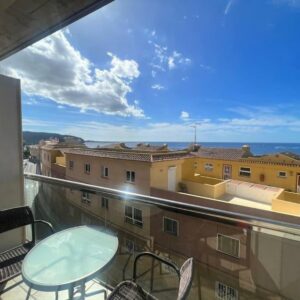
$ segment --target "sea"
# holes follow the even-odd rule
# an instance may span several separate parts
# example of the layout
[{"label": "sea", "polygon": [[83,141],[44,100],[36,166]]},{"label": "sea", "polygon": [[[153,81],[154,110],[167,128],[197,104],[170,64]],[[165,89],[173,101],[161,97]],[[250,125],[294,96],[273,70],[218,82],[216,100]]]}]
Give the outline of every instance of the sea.
[{"label": "sea", "polygon": [[[250,146],[251,152],[255,155],[259,155],[276,153],[285,152],[291,152],[300,155],[300,143],[248,143],[242,142],[244,143],[232,142],[200,142],[197,144],[207,147],[230,148],[239,148],[246,144]],[[168,145],[169,149],[173,150],[177,150],[184,149],[190,146],[192,144],[188,142],[145,142],[155,146],[166,144]],[[96,148],[97,146],[101,147],[116,143],[118,142],[98,141],[86,141],[85,143],[87,147],[92,148]],[[139,142],[124,142],[128,147],[132,147],[136,146]]]}]

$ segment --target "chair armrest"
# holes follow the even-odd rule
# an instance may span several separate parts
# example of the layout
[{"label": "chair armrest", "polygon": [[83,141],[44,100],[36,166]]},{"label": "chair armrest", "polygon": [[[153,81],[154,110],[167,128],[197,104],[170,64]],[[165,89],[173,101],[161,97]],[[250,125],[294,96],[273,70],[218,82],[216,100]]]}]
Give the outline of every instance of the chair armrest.
[{"label": "chair armrest", "polygon": [[180,280],[180,270],[177,265],[173,263],[169,260],[166,258],[162,258],[162,257],[155,254],[151,252],[143,252],[141,253],[140,253],[135,257],[133,269],[133,280],[135,283],[137,275],[136,273],[137,263],[137,262],[140,257],[147,256],[151,257],[171,267],[175,270]]},{"label": "chair armrest", "polygon": [[43,220],[34,220],[34,223],[40,223],[44,224],[48,226],[52,234],[53,232],[54,234],[54,229],[51,223],[48,222]]}]

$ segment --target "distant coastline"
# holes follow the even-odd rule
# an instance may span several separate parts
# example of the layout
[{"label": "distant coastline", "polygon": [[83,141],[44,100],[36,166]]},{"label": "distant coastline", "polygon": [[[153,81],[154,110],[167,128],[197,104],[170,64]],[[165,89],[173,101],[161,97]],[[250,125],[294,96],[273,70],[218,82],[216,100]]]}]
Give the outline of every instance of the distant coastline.
[{"label": "distant coastline", "polygon": [[[230,148],[239,148],[243,146],[241,145],[247,144],[251,147],[251,152],[255,155],[259,155],[275,153],[284,152],[290,152],[300,154],[300,143],[258,143],[236,142],[199,142],[200,145],[207,147]],[[169,148],[173,150],[184,149],[191,145],[191,142],[144,142],[154,145],[159,145],[168,144]],[[98,146],[103,146],[111,144],[117,141],[110,141],[112,142],[104,141],[85,141],[86,145],[91,148],[95,148]],[[140,142],[123,142],[130,147],[134,146]]]}]

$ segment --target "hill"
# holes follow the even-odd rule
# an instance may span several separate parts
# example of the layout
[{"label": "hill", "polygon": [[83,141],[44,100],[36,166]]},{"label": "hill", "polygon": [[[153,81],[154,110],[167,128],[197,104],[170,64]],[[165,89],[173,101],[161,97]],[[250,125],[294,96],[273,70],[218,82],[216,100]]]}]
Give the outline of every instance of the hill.
[{"label": "hill", "polygon": [[27,145],[31,145],[36,144],[41,140],[47,140],[51,138],[58,138],[60,142],[64,142],[71,141],[77,143],[84,143],[84,141],[82,138],[70,135],[63,135],[55,133],[37,132],[23,131],[23,143]]}]

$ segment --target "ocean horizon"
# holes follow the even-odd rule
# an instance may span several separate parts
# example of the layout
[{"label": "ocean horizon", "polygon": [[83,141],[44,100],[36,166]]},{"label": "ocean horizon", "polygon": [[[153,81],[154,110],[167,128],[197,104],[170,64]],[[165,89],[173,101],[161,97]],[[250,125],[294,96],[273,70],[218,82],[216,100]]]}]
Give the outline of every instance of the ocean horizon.
[{"label": "ocean horizon", "polygon": [[[257,143],[235,142],[198,142],[198,144],[206,147],[229,148],[240,148],[246,144],[250,146],[251,152],[255,155],[259,155],[276,153],[285,152],[291,152],[296,154],[300,154],[300,143]],[[144,143],[148,143],[157,146],[167,144],[171,150],[177,150],[184,149],[188,147],[193,143],[190,142],[142,142]],[[113,143],[119,143],[116,141],[86,141],[85,143],[87,147],[92,148],[101,147],[109,145]],[[141,142],[123,142],[129,147],[133,147],[137,145],[137,144]]]}]

